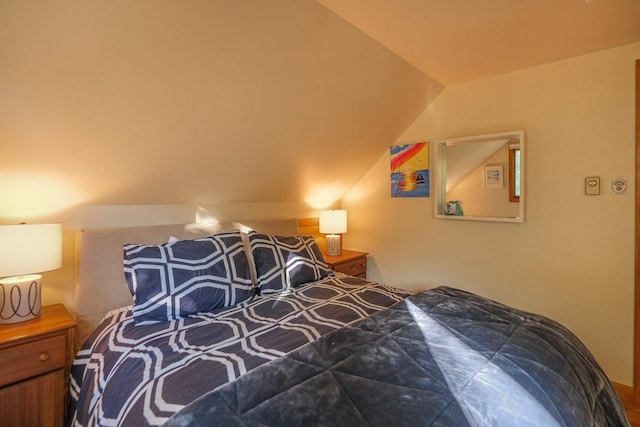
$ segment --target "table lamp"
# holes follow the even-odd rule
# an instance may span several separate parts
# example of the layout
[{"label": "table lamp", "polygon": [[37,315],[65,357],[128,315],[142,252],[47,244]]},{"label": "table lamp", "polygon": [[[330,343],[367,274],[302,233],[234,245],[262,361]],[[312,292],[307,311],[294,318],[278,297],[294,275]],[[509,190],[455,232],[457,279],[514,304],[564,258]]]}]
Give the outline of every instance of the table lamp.
[{"label": "table lamp", "polygon": [[339,255],[341,250],[340,234],[347,232],[347,214],[346,210],[326,210],[320,212],[319,221],[319,231],[323,234],[327,234],[326,239],[326,254],[333,256]]},{"label": "table lamp", "polygon": [[41,294],[42,276],[36,273],[57,269],[62,266],[62,224],[20,224],[18,225],[0,225],[0,277],[6,277],[0,281],[0,324],[16,323],[33,319],[39,316],[41,311]]}]

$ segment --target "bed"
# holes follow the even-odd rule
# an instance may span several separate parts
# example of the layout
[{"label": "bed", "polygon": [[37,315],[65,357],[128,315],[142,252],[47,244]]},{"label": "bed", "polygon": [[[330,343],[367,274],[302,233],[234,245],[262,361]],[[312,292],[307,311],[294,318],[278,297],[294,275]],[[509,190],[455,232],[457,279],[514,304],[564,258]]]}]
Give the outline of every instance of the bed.
[{"label": "bed", "polygon": [[522,311],[465,291],[442,286],[413,295],[402,289],[329,271],[315,242],[308,236],[299,236],[296,219],[261,221],[243,221],[202,225],[179,225],[83,231],[78,237],[78,271],[76,295],[79,346],[70,377],[70,424],[78,426],[108,425],[223,426],[392,426],[628,426],[623,407],[603,371],[583,344],[565,327],[543,316]]}]

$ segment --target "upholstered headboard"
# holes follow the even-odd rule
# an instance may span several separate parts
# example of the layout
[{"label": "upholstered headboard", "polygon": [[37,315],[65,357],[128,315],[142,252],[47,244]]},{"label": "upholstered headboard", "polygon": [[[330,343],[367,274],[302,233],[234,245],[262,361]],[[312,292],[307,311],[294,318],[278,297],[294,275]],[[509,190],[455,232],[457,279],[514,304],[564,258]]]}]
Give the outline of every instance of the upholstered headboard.
[{"label": "upholstered headboard", "polygon": [[243,231],[254,230],[264,234],[287,235],[298,235],[298,219],[260,220],[253,220],[216,223],[168,225],[84,230],[77,233],[75,308],[78,323],[77,344],[81,345],[108,311],[134,303],[125,282],[123,270],[123,245],[131,243],[138,244],[158,244],[167,242],[171,236],[182,239],[191,239],[217,233],[239,229]]}]

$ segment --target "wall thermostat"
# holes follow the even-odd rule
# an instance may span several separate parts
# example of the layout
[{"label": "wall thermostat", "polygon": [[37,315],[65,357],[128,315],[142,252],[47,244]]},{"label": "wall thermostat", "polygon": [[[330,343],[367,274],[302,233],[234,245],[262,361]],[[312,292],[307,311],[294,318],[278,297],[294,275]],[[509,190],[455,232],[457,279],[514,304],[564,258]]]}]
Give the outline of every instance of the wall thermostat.
[{"label": "wall thermostat", "polygon": [[600,177],[586,177],[585,180],[585,194],[588,195],[599,195],[600,193]]},{"label": "wall thermostat", "polygon": [[621,195],[622,194],[626,191],[627,183],[627,178],[625,177],[613,177],[612,180],[611,186],[613,194]]}]

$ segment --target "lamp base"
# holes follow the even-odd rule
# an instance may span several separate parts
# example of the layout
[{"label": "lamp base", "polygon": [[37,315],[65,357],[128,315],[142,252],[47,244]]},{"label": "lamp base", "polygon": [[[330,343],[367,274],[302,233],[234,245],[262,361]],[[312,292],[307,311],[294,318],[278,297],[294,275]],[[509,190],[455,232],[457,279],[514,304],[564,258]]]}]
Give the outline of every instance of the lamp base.
[{"label": "lamp base", "polygon": [[0,281],[0,324],[8,324],[21,322],[37,318],[41,313],[41,275],[27,275],[6,278]]},{"label": "lamp base", "polygon": [[331,256],[335,256],[339,255],[341,250],[340,235],[335,234],[331,234],[326,236],[326,254]]}]

